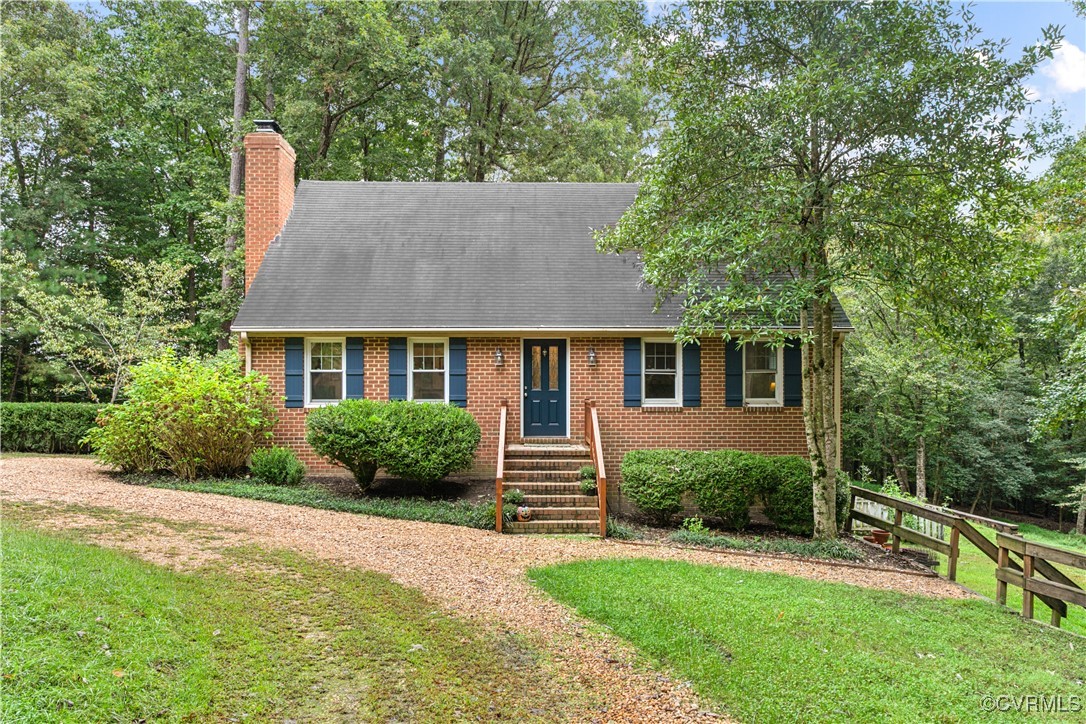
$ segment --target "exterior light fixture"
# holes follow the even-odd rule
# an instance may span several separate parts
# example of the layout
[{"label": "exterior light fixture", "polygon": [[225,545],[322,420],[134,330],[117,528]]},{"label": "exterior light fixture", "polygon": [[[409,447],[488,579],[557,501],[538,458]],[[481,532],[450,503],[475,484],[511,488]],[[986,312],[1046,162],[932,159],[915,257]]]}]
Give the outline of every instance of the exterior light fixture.
[{"label": "exterior light fixture", "polygon": [[598,361],[597,353],[594,347],[589,347],[587,354],[587,361],[589,366],[596,366]]},{"label": "exterior light fixture", "polygon": [[504,356],[501,348],[496,348],[494,355],[494,363],[495,367],[502,367],[504,363]]}]

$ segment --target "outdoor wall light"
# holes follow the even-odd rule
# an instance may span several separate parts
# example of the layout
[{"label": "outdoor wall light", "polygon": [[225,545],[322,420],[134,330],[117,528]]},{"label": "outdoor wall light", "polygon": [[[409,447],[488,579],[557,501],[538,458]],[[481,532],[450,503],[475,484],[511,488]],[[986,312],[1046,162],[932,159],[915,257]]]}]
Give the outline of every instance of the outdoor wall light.
[{"label": "outdoor wall light", "polygon": [[597,365],[598,359],[596,351],[593,347],[589,347],[587,354],[587,359],[588,365],[593,367]]},{"label": "outdoor wall light", "polygon": [[501,348],[496,348],[494,355],[494,361],[495,367],[502,367],[504,363],[504,356]]}]

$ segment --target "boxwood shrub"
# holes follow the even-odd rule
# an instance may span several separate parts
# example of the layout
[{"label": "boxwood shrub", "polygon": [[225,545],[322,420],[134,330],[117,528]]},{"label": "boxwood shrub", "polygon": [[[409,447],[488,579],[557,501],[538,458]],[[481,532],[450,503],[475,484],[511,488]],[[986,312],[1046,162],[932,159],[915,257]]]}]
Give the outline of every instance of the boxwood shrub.
[{"label": "boxwood shrub", "polygon": [[[780,530],[799,535],[810,536],[813,532],[813,480],[810,461],[798,456],[767,457],[770,468],[770,480],[765,493],[765,514]],[[837,489],[837,520],[842,523],[847,510],[849,495],[847,480],[839,475]]]},{"label": "boxwood shrub", "polygon": [[627,453],[621,462],[622,491],[641,511],[663,526],[671,517],[682,510],[682,496],[688,486],[687,475],[692,453],[681,450],[634,450]]},{"label": "boxwood shrub", "polygon": [[305,466],[297,457],[293,450],[283,447],[273,446],[269,448],[256,449],[252,453],[250,464],[250,471],[253,477],[265,483],[277,485],[297,485],[303,482],[306,472]]},{"label": "boxwood shrub", "polygon": [[105,405],[94,403],[57,402],[7,402],[0,406],[0,436],[3,451],[10,452],[52,453],[83,453],[89,451],[89,445],[83,441],[90,430],[94,428],[97,414]]},{"label": "boxwood shrub", "polygon": [[480,428],[472,416],[464,410],[450,405],[402,401],[348,400],[315,410],[306,419],[306,439],[318,453],[342,465],[352,472],[362,491],[370,488],[378,468],[385,468],[390,474],[429,485],[471,465],[481,437]]},{"label": "boxwood shrub", "polygon": [[741,530],[749,525],[749,509],[757,496],[764,492],[769,481],[769,457],[732,450],[721,450],[701,453],[689,453],[690,457],[688,485],[698,509],[703,515],[719,518],[726,528]]}]

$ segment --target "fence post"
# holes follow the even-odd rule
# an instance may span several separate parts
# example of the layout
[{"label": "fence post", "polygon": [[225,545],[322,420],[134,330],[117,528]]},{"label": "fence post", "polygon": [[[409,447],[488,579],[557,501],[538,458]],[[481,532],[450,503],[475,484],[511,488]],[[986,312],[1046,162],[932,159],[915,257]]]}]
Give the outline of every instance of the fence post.
[{"label": "fence post", "polygon": [[[996,589],[996,599],[999,604],[1005,606],[1007,598],[1007,582],[997,578]],[[1002,569],[1009,567],[1009,551],[1001,543],[998,548],[997,561],[997,568]]]},{"label": "fence post", "polygon": [[903,514],[901,510],[895,507],[894,525],[895,529],[892,540],[892,551],[896,554],[900,552],[900,540],[901,540],[896,531],[898,529],[903,525]]},{"label": "fence post", "polygon": [[1026,553],[1023,557],[1023,595],[1022,614],[1024,618],[1033,619],[1033,603],[1034,596],[1033,592],[1029,590],[1030,580],[1033,574],[1034,568],[1034,557]]},{"label": "fence post", "polygon": [[948,577],[950,581],[956,581],[956,572],[959,553],[959,530],[956,524],[951,528],[950,541],[951,552],[948,561]]}]

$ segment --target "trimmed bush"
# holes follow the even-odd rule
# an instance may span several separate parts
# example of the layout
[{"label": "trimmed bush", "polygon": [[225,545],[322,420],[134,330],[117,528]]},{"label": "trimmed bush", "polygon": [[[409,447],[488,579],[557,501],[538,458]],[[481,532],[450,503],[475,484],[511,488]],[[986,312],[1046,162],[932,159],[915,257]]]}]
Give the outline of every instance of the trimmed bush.
[{"label": "trimmed bush", "polygon": [[348,400],[314,410],[306,417],[306,440],[317,453],[345,467],[352,472],[361,490],[365,491],[372,485],[389,432],[389,424],[385,414],[388,404],[373,400]]},{"label": "trimmed bush", "polygon": [[379,458],[381,466],[392,475],[431,485],[452,473],[471,467],[481,437],[481,431],[477,422],[467,411],[453,405],[402,401],[388,403],[386,416],[389,423],[389,432]]},{"label": "trimmed bush", "polygon": [[146,472],[164,468],[189,481],[201,476],[225,477],[242,472],[255,445],[267,439],[276,418],[272,394],[264,377],[256,373],[242,374],[236,352],[227,352],[209,359],[162,357],[134,367],[125,390],[126,402],[100,415],[97,426],[86,437],[99,460],[127,472]]},{"label": "trimmed bush", "polygon": [[[809,536],[813,534],[813,478],[809,461],[799,456],[781,456],[768,458],[770,469],[770,481],[765,497],[765,513],[779,529],[793,534]],[[837,494],[837,514],[840,522],[847,511],[849,495],[847,480],[838,477]]]},{"label": "trimmed bush", "polygon": [[90,448],[84,441],[89,431],[95,428],[97,415],[104,405],[95,403],[51,402],[31,402],[25,403],[7,402],[0,406],[0,439],[4,452],[59,453],[74,454],[88,452]]},{"label": "trimmed bush", "polygon": [[745,528],[749,523],[749,509],[756,495],[763,492],[768,482],[770,468],[767,457],[733,450],[721,450],[710,452],[692,452],[688,461],[688,488],[693,493],[695,502],[702,515],[719,518],[726,528],[738,530]]},{"label": "trimmed bush", "polygon": [[691,453],[679,450],[633,450],[625,455],[621,465],[622,491],[642,512],[651,517],[659,524],[666,525],[670,518],[682,509],[682,496],[687,486],[687,467]]},{"label": "trimmed bush", "polygon": [[385,468],[390,474],[426,484],[433,483],[472,464],[481,436],[478,424],[467,411],[450,405],[399,401],[349,400],[313,411],[307,418],[306,439],[318,453],[350,469],[362,490],[370,488],[378,468]]},{"label": "trimmed bush", "polygon": [[250,466],[250,471],[253,476],[264,483],[279,485],[298,485],[303,481],[306,473],[305,467],[297,457],[293,450],[283,447],[273,446],[270,448],[254,450],[251,457]]}]

